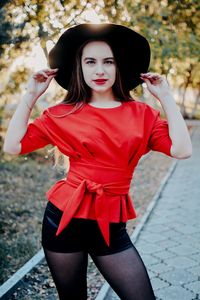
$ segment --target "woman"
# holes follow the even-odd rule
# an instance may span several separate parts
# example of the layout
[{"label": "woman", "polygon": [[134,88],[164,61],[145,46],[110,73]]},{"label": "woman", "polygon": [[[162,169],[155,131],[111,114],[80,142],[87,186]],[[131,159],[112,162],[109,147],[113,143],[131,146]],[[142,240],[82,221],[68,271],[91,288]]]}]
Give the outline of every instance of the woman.
[{"label": "woman", "polygon": [[[50,144],[55,146],[70,159],[70,168],[66,178],[58,181],[46,194],[49,201],[44,215],[42,231],[42,242],[46,259],[57,288],[60,300],[87,299],[87,266],[89,253],[97,267],[108,282],[121,299],[132,300],[147,300],[156,299],[144,264],[126,231],[126,220],[137,217],[128,191],[134,170],[141,156],[151,150],[159,151],[179,159],[190,157],[192,152],[191,140],[184,120],[177,107],[165,77],[155,73],[147,72],[150,59],[150,49],[147,40],[141,35],[126,27],[115,24],[80,24],[65,31],[49,54],[50,68],[35,73],[29,80],[27,91],[12,118],[5,138],[4,151],[13,154],[24,154]],[[39,96],[44,93],[53,78],[68,92],[64,101],[45,110],[41,115],[28,125],[30,113]],[[128,92],[144,81],[147,85],[147,88],[161,104],[168,120],[159,118],[160,112],[148,105],[132,98]]]}]

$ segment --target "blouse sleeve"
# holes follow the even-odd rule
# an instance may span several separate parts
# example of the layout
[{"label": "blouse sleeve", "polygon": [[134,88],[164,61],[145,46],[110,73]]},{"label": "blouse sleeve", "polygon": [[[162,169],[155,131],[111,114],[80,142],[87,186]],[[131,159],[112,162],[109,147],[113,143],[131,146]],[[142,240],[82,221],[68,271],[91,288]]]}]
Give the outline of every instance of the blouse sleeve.
[{"label": "blouse sleeve", "polygon": [[21,150],[19,154],[24,154],[32,152],[35,150],[42,148],[49,144],[53,144],[51,137],[47,130],[48,118],[46,114],[46,109],[43,113],[32,122],[28,124],[27,130],[25,134],[20,143],[21,143]]},{"label": "blouse sleeve", "polygon": [[148,142],[148,146],[149,150],[152,150],[164,153],[165,154],[172,157],[170,151],[172,144],[172,143],[171,139],[169,135],[169,130],[168,123],[166,119],[161,119],[160,115],[160,111],[153,110],[155,111],[157,115],[156,116],[155,121],[152,128]]}]

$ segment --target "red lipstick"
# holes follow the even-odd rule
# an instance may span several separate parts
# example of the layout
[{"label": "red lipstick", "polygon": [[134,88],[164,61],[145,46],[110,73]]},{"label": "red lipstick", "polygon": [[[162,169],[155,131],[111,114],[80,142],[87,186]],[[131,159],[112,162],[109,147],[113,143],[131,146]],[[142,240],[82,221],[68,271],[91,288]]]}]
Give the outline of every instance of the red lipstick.
[{"label": "red lipstick", "polygon": [[96,79],[98,80],[93,80],[96,84],[100,85],[104,84],[107,80],[108,79]]}]

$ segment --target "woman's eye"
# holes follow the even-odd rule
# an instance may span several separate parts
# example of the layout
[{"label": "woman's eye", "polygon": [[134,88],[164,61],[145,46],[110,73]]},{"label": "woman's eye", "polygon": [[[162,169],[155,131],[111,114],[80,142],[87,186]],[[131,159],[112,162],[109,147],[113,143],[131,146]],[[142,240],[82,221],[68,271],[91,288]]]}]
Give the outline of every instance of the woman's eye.
[{"label": "woman's eye", "polygon": [[[105,63],[112,64],[113,64],[113,61],[105,61]],[[87,64],[94,63],[94,61],[87,61],[86,65]]]}]

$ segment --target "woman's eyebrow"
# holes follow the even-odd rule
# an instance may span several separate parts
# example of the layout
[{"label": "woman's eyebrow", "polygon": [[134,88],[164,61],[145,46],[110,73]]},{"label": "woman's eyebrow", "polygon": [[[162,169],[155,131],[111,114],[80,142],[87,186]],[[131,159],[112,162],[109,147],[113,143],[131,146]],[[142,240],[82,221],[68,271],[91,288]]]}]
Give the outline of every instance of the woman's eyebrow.
[{"label": "woman's eyebrow", "polygon": [[[84,58],[84,60],[91,59],[91,60],[95,60],[95,58],[91,57],[88,57]],[[104,58],[104,60],[110,59],[114,59],[114,57],[106,57],[108,58]]]}]

